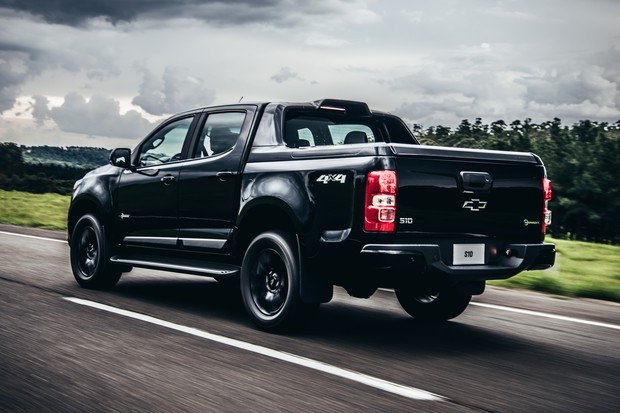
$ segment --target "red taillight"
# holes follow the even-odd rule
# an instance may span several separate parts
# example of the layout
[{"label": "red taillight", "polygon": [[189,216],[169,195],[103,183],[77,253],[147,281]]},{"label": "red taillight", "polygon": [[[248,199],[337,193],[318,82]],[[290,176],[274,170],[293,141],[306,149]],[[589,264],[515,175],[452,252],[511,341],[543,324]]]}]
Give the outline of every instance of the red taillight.
[{"label": "red taillight", "polygon": [[552,221],[552,212],[548,208],[548,202],[552,197],[552,185],[550,180],[546,178],[543,178],[542,183],[543,192],[544,198],[543,218],[542,231],[544,233],[546,233],[546,227],[551,225]]},{"label": "red taillight", "polygon": [[397,179],[395,171],[383,170],[385,171],[372,171],[367,174],[365,201],[365,211],[364,216],[365,220],[364,227],[364,231],[381,232],[393,232],[396,214],[396,195]]},{"label": "red taillight", "polygon": [[548,201],[552,199],[552,184],[550,180],[546,178],[543,178],[542,185],[543,183],[543,189],[544,197],[545,201]]}]

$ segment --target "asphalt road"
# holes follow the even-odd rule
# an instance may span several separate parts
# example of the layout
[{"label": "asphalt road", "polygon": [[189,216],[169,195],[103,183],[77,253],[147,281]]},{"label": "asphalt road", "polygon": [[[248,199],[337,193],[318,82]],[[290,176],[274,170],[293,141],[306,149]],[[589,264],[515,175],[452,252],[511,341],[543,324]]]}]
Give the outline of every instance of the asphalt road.
[{"label": "asphalt road", "polygon": [[[368,300],[351,298],[338,288],[333,301],[322,306],[315,321],[303,331],[289,336],[275,335],[257,331],[246,316],[238,292],[211,279],[138,269],[124,275],[117,287],[107,293],[80,289],[72,277],[63,233],[0,225],[0,412],[460,412],[482,411],[505,412],[619,412],[620,404],[620,305],[592,300],[561,299],[539,294],[489,288],[456,320],[438,325],[416,323],[400,308],[392,292],[380,291]],[[37,238],[16,235],[11,232],[21,232]]]}]

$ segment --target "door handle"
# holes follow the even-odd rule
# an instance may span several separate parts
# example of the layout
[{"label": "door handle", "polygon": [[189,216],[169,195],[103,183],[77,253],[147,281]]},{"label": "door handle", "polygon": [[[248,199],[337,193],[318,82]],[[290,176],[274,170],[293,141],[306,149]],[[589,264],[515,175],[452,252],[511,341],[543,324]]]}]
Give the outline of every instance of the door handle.
[{"label": "door handle", "polygon": [[166,175],[160,179],[165,185],[169,185],[170,184],[177,179],[175,177],[174,175]]},{"label": "door handle", "polygon": [[216,175],[219,179],[223,181],[234,175],[232,171],[221,171],[216,174]]}]

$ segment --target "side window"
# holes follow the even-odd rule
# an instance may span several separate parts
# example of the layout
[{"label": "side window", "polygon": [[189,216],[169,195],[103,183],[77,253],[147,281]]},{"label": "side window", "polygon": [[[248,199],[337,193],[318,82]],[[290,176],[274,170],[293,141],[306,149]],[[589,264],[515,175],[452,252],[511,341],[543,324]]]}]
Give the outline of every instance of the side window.
[{"label": "side window", "polygon": [[346,144],[375,142],[375,138],[373,132],[368,126],[360,124],[340,124],[336,125],[329,125],[329,128],[334,144]]},{"label": "side window", "polygon": [[209,114],[203,127],[194,157],[200,158],[219,154],[227,151],[233,147],[237,141],[246,116],[246,112],[226,112],[222,113],[217,113]]},{"label": "side window", "polygon": [[316,146],[314,138],[314,136],[311,131],[311,130],[307,128],[302,128],[304,129],[299,129],[297,132],[299,139],[299,147],[310,146]]},{"label": "side window", "polygon": [[189,131],[190,126],[194,118],[190,117],[175,121],[166,125],[159,130],[145,142],[141,145],[138,162],[138,166],[154,166],[170,162],[176,161],[181,159],[182,148]]},{"label": "side window", "polygon": [[287,146],[295,148],[306,147],[312,147],[325,144],[320,138],[320,132],[325,126],[325,122],[320,119],[318,121],[314,119],[297,119],[293,118],[286,121],[285,124],[285,142]]}]

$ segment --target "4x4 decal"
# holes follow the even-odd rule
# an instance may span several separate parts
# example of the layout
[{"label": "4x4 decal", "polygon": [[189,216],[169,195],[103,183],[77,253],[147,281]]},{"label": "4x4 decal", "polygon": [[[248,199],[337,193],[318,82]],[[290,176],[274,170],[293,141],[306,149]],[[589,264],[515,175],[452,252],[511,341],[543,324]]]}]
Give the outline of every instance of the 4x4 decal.
[{"label": "4x4 decal", "polygon": [[330,182],[338,182],[344,184],[346,181],[346,175],[344,174],[322,174],[324,175],[320,175],[317,179],[316,182],[321,182],[325,184],[329,183]]}]

